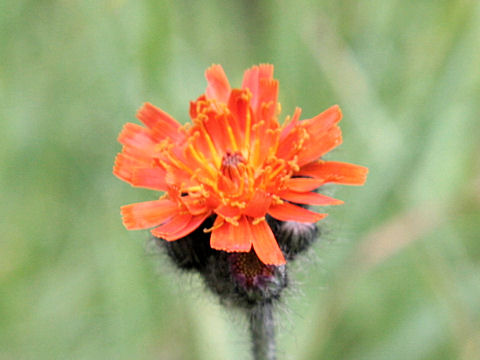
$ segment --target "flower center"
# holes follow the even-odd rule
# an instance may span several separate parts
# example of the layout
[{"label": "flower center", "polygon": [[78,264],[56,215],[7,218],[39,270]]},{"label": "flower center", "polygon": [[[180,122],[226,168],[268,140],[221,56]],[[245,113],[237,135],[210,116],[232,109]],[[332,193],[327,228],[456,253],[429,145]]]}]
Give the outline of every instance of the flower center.
[{"label": "flower center", "polygon": [[239,177],[240,174],[239,167],[244,167],[239,164],[246,164],[246,161],[241,153],[237,151],[235,152],[231,152],[227,151],[223,156],[221,166],[221,170],[222,174],[230,179],[230,180],[235,181],[235,179]]},{"label": "flower center", "polygon": [[218,179],[218,189],[223,193],[225,198],[236,199],[243,198],[246,193],[250,187],[249,165],[241,153],[237,151],[233,152],[227,151],[222,158],[220,170],[220,175]]}]

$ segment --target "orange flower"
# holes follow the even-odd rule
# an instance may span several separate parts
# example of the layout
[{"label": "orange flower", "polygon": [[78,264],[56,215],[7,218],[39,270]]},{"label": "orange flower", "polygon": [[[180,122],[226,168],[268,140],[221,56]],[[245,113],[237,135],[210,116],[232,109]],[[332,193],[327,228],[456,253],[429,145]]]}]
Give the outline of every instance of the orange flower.
[{"label": "orange flower", "polygon": [[203,230],[211,233],[210,244],[212,248],[229,252],[249,252],[252,248],[263,263],[273,265],[283,265],[285,259],[265,218],[267,214],[278,220],[314,223],[326,216],[295,205],[302,204],[323,206],[341,204],[340,200],[316,193],[315,189],[329,182],[351,185],[361,185],[366,181],[367,168],[347,163],[325,161],[320,158],[342,142],[341,131],[337,124],[342,116],[339,106],[334,106],[308,120],[299,121],[301,111],[298,107],[291,118],[287,117],[283,125],[278,124],[280,105],[277,101],[279,83],[273,76],[273,65],[254,66],[245,72],[241,89],[232,89],[221,65],[213,65],[206,71],[207,91],[189,106],[192,123],[182,125],[169,115],[149,103],[144,104],[136,116],[146,127],[127,122],[118,138],[124,149],[117,156],[113,172],[116,176],[132,185],[165,192],[158,200],[144,202],[123,206],[121,210],[125,227],[130,230],[151,228],[154,236],[173,241],[186,236],[199,227],[209,216],[215,216],[213,227]]}]

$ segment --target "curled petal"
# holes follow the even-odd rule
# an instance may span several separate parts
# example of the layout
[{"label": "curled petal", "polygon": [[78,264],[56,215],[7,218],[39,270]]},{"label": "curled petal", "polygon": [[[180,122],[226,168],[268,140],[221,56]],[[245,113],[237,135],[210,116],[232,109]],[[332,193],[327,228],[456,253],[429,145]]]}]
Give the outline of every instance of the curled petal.
[{"label": "curled petal", "polygon": [[208,212],[207,213],[195,216],[193,216],[190,214],[178,214],[168,222],[161,226],[156,228],[151,231],[154,236],[162,238],[168,241],[172,241],[177,240],[184,237],[188,235],[197,229],[206,219],[212,213]]},{"label": "curled petal", "polygon": [[213,65],[206,70],[205,74],[208,84],[206,91],[207,98],[215,99],[221,102],[226,103],[230,95],[231,88],[230,87],[229,82],[221,65]]},{"label": "curled petal", "polygon": [[328,214],[320,214],[290,203],[284,202],[285,203],[270,207],[268,213],[274,218],[281,221],[294,221],[304,223],[314,223],[326,217]]},{"label": "curled petal", "polygon": [[156,229],[151,230],[152,235],[162,238],[165,234],[166,236],[183,230],[188,224],[192,217],[191,213],[178,213],[168,221],[160,226],[155,228]]},{"label": "curled petal", "polygon": [[247,219],[243,216],[238,220],[238,225],[233,225],[226,221],[222,217],[218,216],[217,217],[214,224],[214,229],[212,232],[210,242],[211,247],[215,249],[230,252],[246,252],[250,251],[252,244],[252,237]]},{"label": "curled petal", "polygon": [[120,207],[124,226],[129,230],[146,229],[163,223],[175,215],[176,215],[179,210],[178,205],[174,202],[168,199],[159,200],[136,203]]},{"label": "curled petal", "polygon": [[316,162],[310,163],[302,167],[298,173],[299,175],[310,176],[316,179],[322,180],[324,183],[331,182],[347,185],[362,185],[365,183],[368,172],[368,168],[350,163],[327,161],[320,160]]},{"label": "curled petal", "polygon": [[335,199],[324,195],[313,192],[297,192],[288,190],[280,193],[281,198],[295,203],[304,204],[324,206],[327,205],[336,205],[343,204],[342,200]]}]

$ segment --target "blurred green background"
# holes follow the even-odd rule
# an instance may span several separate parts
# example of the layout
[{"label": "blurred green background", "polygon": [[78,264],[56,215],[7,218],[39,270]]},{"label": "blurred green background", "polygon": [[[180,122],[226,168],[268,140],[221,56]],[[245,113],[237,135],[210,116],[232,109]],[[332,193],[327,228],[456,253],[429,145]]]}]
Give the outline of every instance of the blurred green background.
[{"label": "blurred green background", "polygon": [[125,121],[135,121],[134,114],[143,102],[150,101],[182,121],[188,121],[188,103],[205,90],[204,70],[213,63],[222,63],[233,85],[240,86],[244,69],[261,62],[274,63],[284,115],[290,114],[296,105],[302,107],[305,119],[336,103],[342,107],[344,143],[327,158],[367,165],[371,171],[365,187],[335,187],[335,196],[346,201],[344,206],[328,209],[330,216],[323,223],[327,231],[313,251],[290,267],[293,284],[278,312],[279,359],[341,359],[345,360],[416,359],[480,359],[480,1],[455,0],[219,1],[196,1],[5,0],[0,7],[0,359],[249,359],[247,323],[237,312],[224,310],[203,288],[196,277],[173,271],[165,257],[146,250],[147,232],[127,232],[120,223],[119,206],[152,198],[153,192],[129,187],[111,174],[114,156],[122,148],[115,140]]}]

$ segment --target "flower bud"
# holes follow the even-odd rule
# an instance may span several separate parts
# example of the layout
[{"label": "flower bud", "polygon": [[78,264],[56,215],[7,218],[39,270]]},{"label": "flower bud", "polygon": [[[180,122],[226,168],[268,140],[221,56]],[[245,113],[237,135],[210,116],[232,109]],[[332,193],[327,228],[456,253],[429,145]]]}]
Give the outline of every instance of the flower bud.
[{"label": "flower bud", "polygon": [[[206,285],[212,292],[218,295],[222,303],[244,308],[250,308],[256,305],[273,301],[279,298],[282,291],[288,284],[286,266],[267,265],[260,261],[254,251],[233,253],[215,250],[210,247],[210,233],[206,233],[198,229],[186,237],[170,242],[158,238],[154,238],[155,243],[160,247],[165,249],[172,261],[179,269],[190,271],[198,271]],[[208,228],[213,223],[213,219],[207,219],[201,228]]]},{"label": "flower bud", "polygon": [[271,228],[286,259],[289,261],[293,260],[297,255],[306,251],[309,247],[319,236],[319,230],[316,224],[308,223],[302,223],[294,221],[280,221],[268,216],[267,221]]}]

